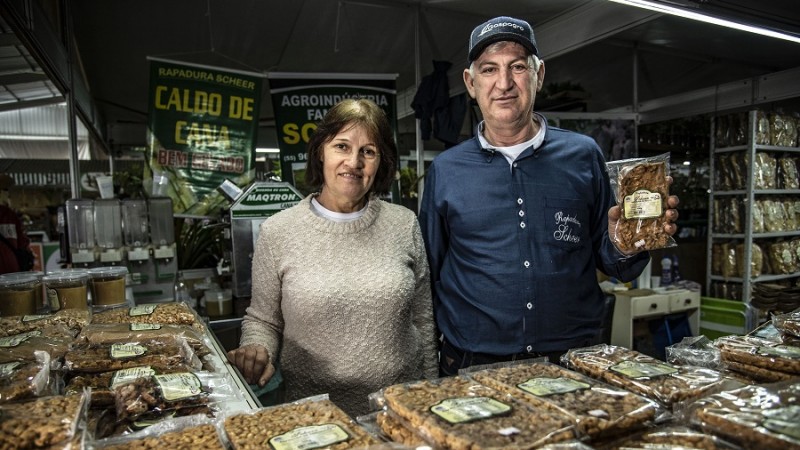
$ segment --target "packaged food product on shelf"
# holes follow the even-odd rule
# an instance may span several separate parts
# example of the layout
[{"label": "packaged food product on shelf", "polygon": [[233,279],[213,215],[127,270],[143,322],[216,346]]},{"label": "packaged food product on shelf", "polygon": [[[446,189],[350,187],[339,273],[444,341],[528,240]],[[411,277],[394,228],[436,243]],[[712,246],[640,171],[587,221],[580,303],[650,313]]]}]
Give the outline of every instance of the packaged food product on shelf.
[{"label": "packaged food product on shelf", "polygon": [[800,436],[797,428],[800,421],[800,385],[796,381],[770,384],[746,386],[738,389],[720,392],[702,398],[689,405],[685,413],[689,420],[701,427],[706,432],[723,437],[745,448],[764,450],[783,450],[800,447]]},{"label": "packaged food product on shelf", "polygon": [[752,336],[737,336],[733,335],[718,338],[715,343],[719,347],[722,360],[730,369],[744,373],[759,382],[766,382],[788,380],[800,377],[800,347],[785,344],[781,342],[774,342]]},{"label": "packaged food product on shelf", "polygon": [[612,345],[601,344],[595,346],[573,349],[567,352],[564,357],[568,367],[595,378],[639,394],[673,408],[679,403],[700,397],[710,390],[724,388],[730,385],[738,387],[741,383],[725,377],[718,371],[701,367],[675,366],[636,351]]},{"label": "packaged food product on shelf", "polygon": [[607,167],[612,185],[616,193],[617,204],[622,208],[622,216],[618,222],[615,230],[608,230],[614,237],[614,242],[619,249],[627,253],[671,247],[678,245],[663,227],[668,223],[665,212],[668,208],[669,186],[667,180],[669,173],[669,153],[655,157],[608,162]]},{"label": "packaged food product on shelf", "polygon": [[657,417],[664,412],[663,408],[655,402],[626,390],[614,387],[584,375],[547,362],[502,364],[476,370],[468,370],[465,374],[480,383],[511,395],[515,398],[529,404],[533,407],[553,410],[570,416],[576,424],[579,432],[592,438],[623,433],[655,421]]},{"label": "packaged food product on shelf", "polygon": [[511,447],[521,450],[537,448],[549,443],[554,443],[573,439],[576,435],[575,424],[572,418],[563,412],[544,408],[533,408],[507,394],[479,383],[464,376],[456,376],[432,380],[424,380],[386,387],[381,394],[388,411],[395,415],[411,429],[416,430],[431,445],[451,450],[484,449]]},{"label": "packaged food product on shelf", "polygon": [[377,438],[371,435],[324,395],[275,406],[263,408],[256,411],[229,415],[224,418],[224,429],[233,449],[240,450],[271,448],[278,450],[286,450],[295,448],[310,440],[315,441],[315,448],[322,450],[341,450],[374,446],[381,444]]},{"label": "packaged food product on shelf", "polygon": [[130,450],[162,448],[167,449],[218,450],[226,450],[225,441],[218,422],[201,415],[192,415],[163,421],[140,431],[123,436],[91,441],[91,448],[99,450]]},{"label": "packaged food product on shelf", "polygon": [[19,449],[37,448],[60,449],[68,449],[73,448],[74,440],[80,437],[78,425],[88,401],[89,394],[86,392],[81,395],[71,396],[52,396],[36,398],[32,400],[0,404],[0,417],[2,417],[2,433],[0,433],[0,448]]}]

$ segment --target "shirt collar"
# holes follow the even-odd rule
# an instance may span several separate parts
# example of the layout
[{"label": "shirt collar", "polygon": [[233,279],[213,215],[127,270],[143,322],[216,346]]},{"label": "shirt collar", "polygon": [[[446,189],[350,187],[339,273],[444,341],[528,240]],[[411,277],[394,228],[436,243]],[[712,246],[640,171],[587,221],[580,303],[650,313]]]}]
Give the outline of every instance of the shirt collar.
[{"label": "shirt collar", "polygon": [[[537,150],[543,144],[547,129],[547,120],[541,114],[534,112],[534,117],[539,121],[540,129],[534,137],[525,144],[527,144],[533,147],[533,150]],[[482,149],[502,149],[503,147],[494,146],[487,141],[483,134],[485,127],[485,121],[481,121],[476,127],[475,135],[476,135]]]}]

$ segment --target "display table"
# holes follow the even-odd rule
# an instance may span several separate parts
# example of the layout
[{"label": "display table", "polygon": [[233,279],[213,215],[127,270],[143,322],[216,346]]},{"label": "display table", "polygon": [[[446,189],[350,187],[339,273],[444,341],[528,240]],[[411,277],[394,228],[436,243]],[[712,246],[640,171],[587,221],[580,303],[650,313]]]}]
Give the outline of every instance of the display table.
[{"label": "display table", "polygon": [[638,319],[650,319],[681,312],[686,312],[691,332],[695,335],[699,334],[700,304],[700,293],[682,289],[635,289],[615,292],[615,303],[612,323],[611,338],[610,344],[633,349],[633,337],[634,321]]},{"label": "display table", "polygon": [[244,411],[258,409],[262,406],[256,395],[248,384],[244,382],[241,374],[235,366],[229,363],[226,356],[226,352],[214,332],[209,329],[207,335],[212,346],[214,363],[220,370],[226,372],[234,384],[239,390],[237,397],[225,402],[225,411]]}]

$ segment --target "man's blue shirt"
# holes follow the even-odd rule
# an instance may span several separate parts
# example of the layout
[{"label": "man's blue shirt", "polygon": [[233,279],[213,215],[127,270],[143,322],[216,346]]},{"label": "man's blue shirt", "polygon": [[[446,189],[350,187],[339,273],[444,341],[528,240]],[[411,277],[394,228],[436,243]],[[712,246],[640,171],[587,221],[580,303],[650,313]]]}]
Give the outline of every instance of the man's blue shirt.
[{"label": "man's blue shirt", "polygon": [[470,139],[438,155],[427,171],[419,218],[429,257],[437,325],[450,343],[464,350],[502,355],[523,352],[561,351],[592,342],[598,336],[604,307],[604,295],[598,285],[596,269],[624,281],[636,279],[649,261],[647,252],[627,258],[618,252],[609,239],[607,228],[607,211],[615,203],[601,150],[590,137],[548,126],[542,146],[528,148],[511,164],[497,151],[481,148],[478,138]]}]

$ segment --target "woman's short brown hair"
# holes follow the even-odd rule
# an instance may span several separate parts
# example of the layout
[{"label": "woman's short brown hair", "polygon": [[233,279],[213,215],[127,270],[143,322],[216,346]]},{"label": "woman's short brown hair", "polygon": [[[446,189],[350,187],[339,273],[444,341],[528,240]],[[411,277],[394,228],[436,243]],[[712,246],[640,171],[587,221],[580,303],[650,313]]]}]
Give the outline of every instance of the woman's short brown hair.
[{"label": "woman's short brown hair", "polygon": [[307,148],[307,158],[305,180],[308,187],[317,192],[321,189],[324,183],[324,176],[322,158],[322,152],[325,144],[331,141],[338,133],[352,126],[359,125],[364,127],[371,139],[375,141],[379,151],[379,166],[375,176],[375,180],[370,191],[380,195],[389,193],[395,174],[396,155],[397,151],[393,133],[386,114],[378,105],[370,100],[361,98],[343,100],[332,107],[325,115],[310,138]]}]

